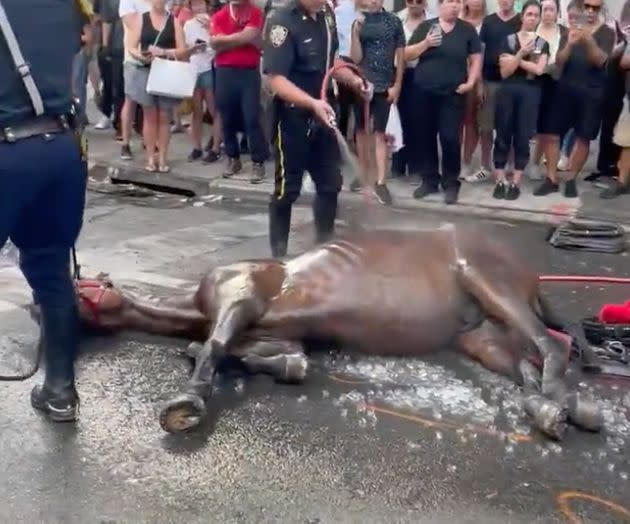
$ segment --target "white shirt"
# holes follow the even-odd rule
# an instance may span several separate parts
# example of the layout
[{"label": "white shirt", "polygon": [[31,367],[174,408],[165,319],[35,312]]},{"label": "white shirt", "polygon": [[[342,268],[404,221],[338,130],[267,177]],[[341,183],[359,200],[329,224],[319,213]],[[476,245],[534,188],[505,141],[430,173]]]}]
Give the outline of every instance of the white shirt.
[{"label": "white shirt", "polygon": [[[195,45],[197,40],[202,40],[209,43],[210,37],[207,24],[202,24],[195,17],[185,23],[183,29],[186,46],[190,48]],[[199,74],[204,73],[211,70],[213,65],[213,59],[216,52],[209,46],[206,51],[190,55],[190,62],[196,69]]]},{"label": "white shirt", "polygon": [[149,11],[151,6],[148,0],[120,0],[119,7],[119,15],[121,18],[126,15],[131,14],[138,13],[142,14]]}]

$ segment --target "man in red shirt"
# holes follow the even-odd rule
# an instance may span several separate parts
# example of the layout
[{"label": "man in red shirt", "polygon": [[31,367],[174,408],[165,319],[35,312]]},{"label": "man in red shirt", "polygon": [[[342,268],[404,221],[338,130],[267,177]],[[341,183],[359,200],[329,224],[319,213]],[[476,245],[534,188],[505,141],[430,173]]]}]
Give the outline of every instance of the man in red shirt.
[{"label": "man in red shirt", "polygon": [[211,45],[216,52],[215,61],[215,94],[218,110],[222,117],[225,151],[228,158],[228,165],[223,177],[230,177],[241,171],[240,149],[237,137],[241,121],[241,113],[244,120],[253,166],[250,182],[259,183],[265,178],[264,163],[269,156],[269,149],[261,124],[261,79],[260,68],[262,37],[264,18],[262,11],[249,0],[232,0],[213,15],[210,23]]}]

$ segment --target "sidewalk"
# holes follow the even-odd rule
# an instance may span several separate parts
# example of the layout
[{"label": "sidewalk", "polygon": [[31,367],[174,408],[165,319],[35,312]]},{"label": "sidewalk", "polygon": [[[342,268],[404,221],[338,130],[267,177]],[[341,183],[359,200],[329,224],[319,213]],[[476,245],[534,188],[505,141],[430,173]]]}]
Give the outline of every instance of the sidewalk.
[{"label": "sidewalk", "polygon": [[[473,216],[550,223],[557,223],[572,217],[612,221],[630,226],[630,199],[622,197],[612,200],[601,200],[598,195],[602,188],[588,182],[578,181],[579,198],[575,199],[563,198],[562,192],[544,197],[533,197],[532,192],[535,183],[524,177],[521,197],[515,201],[496,200],[491,197],[493,182],[489,181],[475,184],[462,183],[458,205],[445,206],[441,194],[431,196],[423,200],[416,200],[411,196],[415,187],[404,180],[391,180],[388,184],[396,207],[412,209],[437,211],[441,210]],[[139,137],[134,137],[131,145],[134,161],[120,160],[120,144],[112,140],[112,131],[98,131],[88,127],[88,135],[91,163],[102,176],[108,176],[113,182],[133,182],[193,193],[198,196],[217,195],[231,196],[240,195],[244,198],[255,199],[267,199],[273,188],[273,162],[267,162],[267,179],[262,183],[255,185],[249,183],[250,163],[248,155],[243,157],[243,171],[229,181],[221,176],[226,163],[223,158],[214,164],[204,165],[199,161],[191,163],[186,160],[191,148],[187,132],[174,134],[172,138],[170,160],[171,172],[166,174],[145,172],[143,151]],[[348,188],[351,174],[343,173],[346,179],[342,193],[344,199],[358,200],[365,197],[350,192]],[[308,202],[312,196],[312,185],[306,174],[301,200]],[[597,152],[595,143],[585,173],[593,171]]]}]

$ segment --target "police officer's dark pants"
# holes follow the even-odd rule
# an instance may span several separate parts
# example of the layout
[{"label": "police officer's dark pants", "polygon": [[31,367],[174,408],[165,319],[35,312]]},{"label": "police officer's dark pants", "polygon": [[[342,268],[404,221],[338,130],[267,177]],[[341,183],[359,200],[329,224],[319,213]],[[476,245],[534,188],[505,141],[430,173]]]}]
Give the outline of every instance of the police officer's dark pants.
[{"label": "police officer's dark pants", "polygon": [[[413,77],[414,73],[414,68],[406,68],[404,75],[398,105],[402,131],[405,146],[392,156],[392,171],[403,176],[406,172],[408,167],[418,165],[418,161],[412,160],[412,156],[417,155],[417,146],[418,140],[416,136],[416,130],[421,123],[414,118],[415,92]],[[415,172],[410,171],[410,174],[418,174]]]},{"label": "police officer's dark pants", "polygon": [[608,68],[608,76],[605,91],[601,129],[600,129],[599,152],[597,162],[597,171],[604,176],[612,176],[616,174],[617,166],[621,148],[613,142],[614,129],[623,108],[623,101],[625,94],[625,73],[618,68],[619,60],[614,60]]},{"label": "police officer's dark pants", "polygon": [[111,118],[113,110],[113,77],[111,57],[107,56],[104,50],[100,49],[97,56],[97,61],[103,85],[102,88],[101,101],[99,109],[106,117]]},{"label": "police officer's dark pants", "polygon": [[496,134],[494,146],[494,163],[496,169],[505,169],[511,148],[514,148],[514,169],[522,172],[529,162],[530,152],[530,141],[536,131],[538,112],[540,101],[540,89],[538,85],[527,84],[523,82],[503,82],[496,94],[495,126]]},{"label": "police officer's dark pants", "polygon": [[[460,130],[464,115],[465,105],[465,97],[456,93],[440,94],[416,88],[414,103],[416,118],[416,144],[407,143],[418,148],[418,156],[412,155],[409,159],[409,169],[411,173],[417,173],[421,175],[423,183],[432,188],[437,189],[440,182],[443,189],[461,186],[458,180],[461,164]],[[437,142],[439,136],[442,153],[442,168],[440,177]]]},{"label": "police officer's dark pants", "polygon": [[261,77],[258,69],[248,69],[228,67],[217,67],[215,73],[215,93],[218,110],[222,118],[225,149],[226,155],[230,158],[240,158],[240,148],[237,137],[240,125],[240,112],[244,118],[245,126],[251,158],[254,163],[263,163],[269,158],[269,148],[263,132],[261,118]]},{"label": "police officer's dark pants", "polygon": [[330,130],[313,123],[310,112],[296,108],[288,108],[283,106],[279,110],[274,143],[276,151],[275,186],[269,207],[271,252],[274,257],[284,256],[287,251],[292,205],[300,195],[304,171],[308,171],[315,184],[316,194],[313,204],[313,211],[317,242],[327,241],[333,235],[337,209],[338,195],[342,185],[339,148],[335,136]]},{"label": "police officer's dark pants", "polygon": [[71,131],[57,135],[47,142],[42,136],[25,139],[12,143],[0,142],[0,248],[10,238],[20,251],[20,267],[33,292],[34,301],[40,306],[46,370],[44,390],[57,398],[76,394],[74,387],[74,361],[78,347],[78,317],[74,290],[70,272],[70,249],[75,243],[82,225],[86,185],[86,170],[81,158],[78,143]]}]

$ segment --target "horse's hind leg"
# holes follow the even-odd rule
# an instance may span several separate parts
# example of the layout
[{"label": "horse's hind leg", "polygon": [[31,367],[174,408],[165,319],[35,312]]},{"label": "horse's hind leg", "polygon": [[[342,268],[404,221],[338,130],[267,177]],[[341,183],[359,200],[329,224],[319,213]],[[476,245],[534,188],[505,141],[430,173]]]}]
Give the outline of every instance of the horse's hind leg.
[{"label": "horse's hind leg", "polygon": [[523,387],[528,396],[524,406],[527,413],[533,418],[534,424],[540,431],[554,439],[560,439],[566,431],[567,412],[556,402],[546,399],[539,394],[540,388],[540,373],[527,361],[510,350],[520,337],[514,337],[512,333],[503,331],[489,321],[485,321],[479,328],[461,335],[458,340],[458,346],[466,355],[482,364],[485,368],[514,380],[518,385]]},{"label": "horse's hind leg", "polygon": [[248,275],[237,275],[231,280],[227,279],[222,283],[209,284],[202,292],[210,294],[206,301],[215,304],[213,314],[214,318],[213,327],[208,338],[196,358],[194,370],[182,393],[169,400],[160,413],[160,425],[165,431],[172,432],[185,431],[199,424],[206,413],[206,400],[210,393],[218,362],[224,357],[232,344],[247,326],[258,320],[263,313],[265,305]]}]

